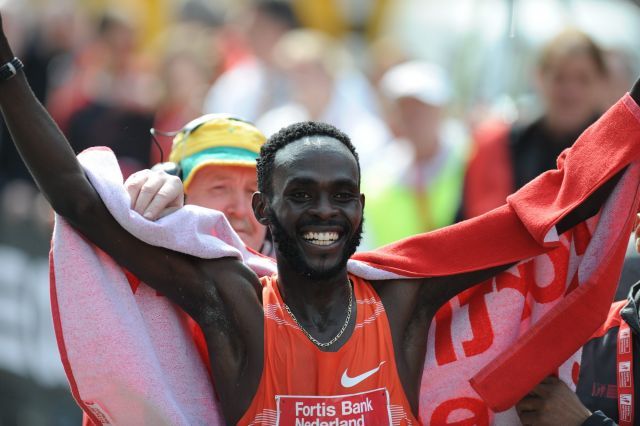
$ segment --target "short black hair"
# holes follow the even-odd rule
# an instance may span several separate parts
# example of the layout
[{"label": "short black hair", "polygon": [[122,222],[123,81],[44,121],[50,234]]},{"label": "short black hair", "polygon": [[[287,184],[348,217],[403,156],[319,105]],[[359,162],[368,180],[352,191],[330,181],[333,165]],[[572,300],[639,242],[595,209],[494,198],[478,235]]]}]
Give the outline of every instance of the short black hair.
[{"label": "short black hair", "polygon": [[261,148],[259,157],[257,161],[257,170],[258,190],[263,193],[268,194],[272,194],[272,175],[275,156],[280,149],[295,141],[299,140],[306,137],[317,136],[326,136],[337,140],[347,147],[354,157],[356,161],[358,172],[358,179],[360,179],[360,166],[358,154],[350,139],[346,134],[330,124],[319,122],[308,121],[293,124],[283,128],[269,138]]}]

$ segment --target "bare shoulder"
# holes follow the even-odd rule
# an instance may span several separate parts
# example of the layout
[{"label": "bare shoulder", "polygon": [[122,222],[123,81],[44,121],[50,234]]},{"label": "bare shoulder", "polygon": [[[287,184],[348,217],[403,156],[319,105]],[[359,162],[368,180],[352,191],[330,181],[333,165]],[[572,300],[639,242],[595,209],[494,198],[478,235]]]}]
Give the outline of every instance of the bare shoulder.
[{"label": "bare shoulder", "polygon": [[383,303],[393,305],[404,299],[410,299],[415,296],[423,288],[422,284],[426,281],[423,279],[394,279],[390,280],[375,280],[371,281],[371,284],[383,302]]},{"label": "bare shoulder", "polygon": [[414,279],[399,279],[379,281],[372,281],[372,285],[379,295],[386,309],[392,315],[397,312],[406,321],[410,320],[407,313],[416,313],[417,309],[435,314],[438,308],[461,292],[509,268],[512,265],[502,265],[487,269],[443,276]]},{"label": "bare shoulder", "polygon": [[446,298],[448,293],[445,289],[457,280],[455,276],[448,276],[446,277],[420,278],[408,278],[388,280],[372,281],[371,284],[378,294],[383,303],[392,308],[399,307],[403,312],[410,306],[416,306],[419,297],[431,298],[434,304],[440,304],[442,299]]},{"label": "bare shoulder", "polygon": [[393,332],[401,332],[415,314],[416,309],[423,306],[421,302],[422,294],[429,286],[425,286],[425,280],[421,279],[395,279],[391,280],[372,281],[371,284],[379,296],[385,309],[391,327]]},{"label": "bare shoulder", "polygon": [[212,299],[208,302],[221,303],[230,309],[239,309],[246,308],[253,309],[258,308],[261,312],[262,296],[262,285],[257,275],[240,260],[233,258],[223,258],[221,259],[213,259],[203,260],[199,262],[199,268],[205,284],[205,297]]}]

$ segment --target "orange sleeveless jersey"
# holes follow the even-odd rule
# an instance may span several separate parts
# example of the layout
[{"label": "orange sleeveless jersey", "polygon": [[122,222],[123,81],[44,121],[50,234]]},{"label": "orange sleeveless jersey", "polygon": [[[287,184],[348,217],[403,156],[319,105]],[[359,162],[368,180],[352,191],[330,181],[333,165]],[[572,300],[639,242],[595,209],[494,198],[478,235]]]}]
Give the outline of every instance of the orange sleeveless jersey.
[{"label": "orange sleeveless jersey", "polygon": [[397,373],[391,334],[384,307],[370,283],[357,277],[351,276],[356,304],[356,323],[352,336],[337,352],[322,352],[307,338],[285,310],[277,285],[277,276],[262,279],[263,289],[265,356],[263,371],[258,390],[249,408],[240,421],[240,425],[344,426],[375,425],[412,425],[421,424],[414,417]]}]

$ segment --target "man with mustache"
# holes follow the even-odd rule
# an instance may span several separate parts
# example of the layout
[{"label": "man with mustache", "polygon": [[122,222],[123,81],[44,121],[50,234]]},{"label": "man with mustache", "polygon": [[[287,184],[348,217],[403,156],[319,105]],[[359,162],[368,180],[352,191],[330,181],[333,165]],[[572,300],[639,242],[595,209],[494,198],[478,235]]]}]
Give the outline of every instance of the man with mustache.
[{"label": "man with mustache", "polygon": [[[5,37],[0,37],[0,80],[0,107],[20,153],[53,208],[93,244],[187,312],[202,328],[211,357],[210,366],[227,424],[274,424],[278,415],[282,424],[294,423],[295,418],[316,416],[341,419],[356,415],[359,420],[350,424],[418,424],[418,404],[429,326],[438,308],[457,294],[509,267],[503,264],[482,270],[429,278],[368,281],[347,272],[347,262],[360,239],[365,198],[360,192],[360,171],[357,154],[347,136],[332,126],[318,123],[299,123],[281,130],[263,145],[258,162],[258,191],[253,195],[252,206],[257,221],[270,229],[274,237],[278,274],[261,279],[237,258],[203,259],[144,243],[127,232],[108,211],[58,128],[33,96]],[[559,234],[584,218],[568,214],[556,227]],[[640,88],[632,94],[640,100]],[[315,399],[294,398],[303,395]]]}]

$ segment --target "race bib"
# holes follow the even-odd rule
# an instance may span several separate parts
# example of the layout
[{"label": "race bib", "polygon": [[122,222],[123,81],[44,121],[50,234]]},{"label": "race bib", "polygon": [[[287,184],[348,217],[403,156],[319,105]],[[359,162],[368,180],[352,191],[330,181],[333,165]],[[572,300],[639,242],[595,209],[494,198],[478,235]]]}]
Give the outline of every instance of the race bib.
[{"label": "race bib", "polygon": [[276,395],[277,413],[277,425],[286,426],[391,426],[391,414],[389,408],[389,399],[387,390],[382,388],[374,390],[350,395],[320,396],[296,396]]}]

